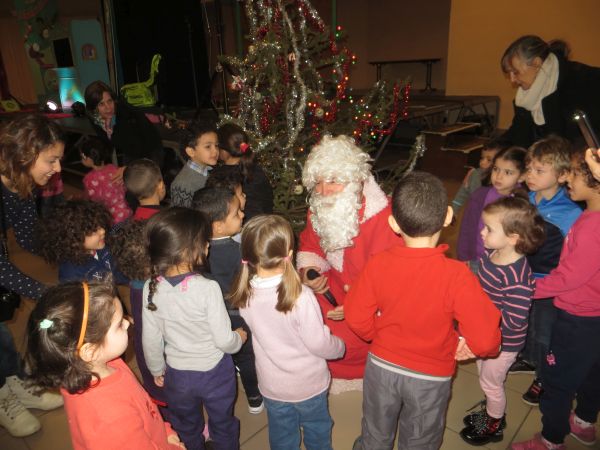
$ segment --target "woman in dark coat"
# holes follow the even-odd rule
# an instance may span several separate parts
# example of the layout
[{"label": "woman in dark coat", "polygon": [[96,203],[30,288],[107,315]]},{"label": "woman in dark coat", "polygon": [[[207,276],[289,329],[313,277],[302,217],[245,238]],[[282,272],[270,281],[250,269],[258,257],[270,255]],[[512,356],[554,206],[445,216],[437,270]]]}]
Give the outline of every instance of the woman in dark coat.
[{"label": "woman in dark coat", "polygon": [[120,165],[125,166],[133,160],[141,158],[150,158],[162,166],[163,152],[161,140],[157,129],[145,116],[142,112],[138,111],[122,100],[118,100],[115,94],[110,87],[101,81],[96,81],[87,86],[85,93],[85,100],[90,119],[99,137],[116,150],[119,159]]},{"label": "woman in dark coat", "polygon": [[582,137],[577,125],[572,119],[574,111],[581,108],[586,114],[594,129],[600,131],[600,68],[592,67],[581,63],[568,60],[568,49],[566,43],[562,41],[546,42],[537,36],[528,35],[518,39],[507,48],[501,60],[502,69],[509,77],[511,82],[518,86],[514,104],[515,113],[511,126],[499,140],[508,144],[521,146],[527,148],[536,141],[550,134],[556,134],[574,142]]}]

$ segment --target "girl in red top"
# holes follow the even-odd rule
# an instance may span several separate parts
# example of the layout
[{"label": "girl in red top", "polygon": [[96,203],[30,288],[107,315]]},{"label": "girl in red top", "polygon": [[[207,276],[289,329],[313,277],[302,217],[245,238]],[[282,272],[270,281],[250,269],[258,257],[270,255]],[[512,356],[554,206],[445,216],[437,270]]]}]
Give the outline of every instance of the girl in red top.
[{"label": "girl in red top", "polygon": [[185,448],[168,423],[163,422],[158,410],[126,364],[120,357],[127,349],[129,320],[123,316],[123,309],[111,279],[103,282],[62,284],[48,289],[36,305],[30,316],[28,324],[28,348],[26,357],[31,369],[31,377],[41,386],[48,388],[61,388],[70,429],[74,450],[88,450],[114,448],[167,449]]}]

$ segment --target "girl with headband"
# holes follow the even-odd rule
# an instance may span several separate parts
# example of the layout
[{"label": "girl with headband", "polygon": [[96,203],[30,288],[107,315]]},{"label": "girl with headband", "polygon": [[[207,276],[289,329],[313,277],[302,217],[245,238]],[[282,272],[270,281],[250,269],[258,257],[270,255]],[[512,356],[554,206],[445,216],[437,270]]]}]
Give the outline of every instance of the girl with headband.
[{"label": "girl with headband", "polygon": [[111,279],[102,282],[62,284],[48,289],[42,296],[31,314],[28,324],[28,346],[26,359],[31,369],[31,378],[40,386],[47,388],[60,388],[64,401],[71,434],[72,444],[75,450],[88,450],[113,448],[168,449],[185,448],[169,424],[164,422],[156,406],[141,386],[127,365],[120,357],[127,349],[129,321],[124,315],[121,303],[116,293]]}]

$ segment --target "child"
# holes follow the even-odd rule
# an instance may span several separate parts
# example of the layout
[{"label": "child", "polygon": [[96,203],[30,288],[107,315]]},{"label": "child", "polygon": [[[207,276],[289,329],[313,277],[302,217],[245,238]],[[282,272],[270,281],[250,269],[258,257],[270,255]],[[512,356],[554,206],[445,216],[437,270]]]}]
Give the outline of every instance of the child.
[{"label": "child", "polygon": [[109,280],[101,282],[62,284],[48,289],[37,303],[29,318],[27,359],[31,372],[31,377],[41,386],[52,388],[60,387],[64,400],[74,450],[88,450],[113,448],[166,449],[182,448],[178,438],[169,425],[163,421],[155,406],[120,356],[126,351],[129,323],[123,315],[123,309],[112,284]]},{"label": "child", "polygon": [[49,263],[59,264],[58,277],[60,282],[101,280],[109,273],[113,273],[118,283],[127,283],[126,278],[116,271],[114,262],[109,249],[105,242],[106,232],[111,227],[112,217],[103,205],[87,200],[72,200],[56,207],[50,216],[38,223],[37,238],[42,256]]},{"label": "child", "polygon": [[452,205],[455,217],[457,215],[460,209],[472,193],[482,186],[489,185],[489,181],[493,159],[501,148],[499,144],[495,142],[489,142],[481,151],[481,156],[479,162],[479,167],[471,169],[467,174],[459,190],[452,201]]},{"label": "child", "polygon": [[228,170],[221,170],[218,166],[216,169],[212,170],[207,180],[205,187],[208,188],[226,188],[233,192],[240,201],[240,209],[244,212],[246,203],[246,195],[243,191],[242,186],[242,176],[240,172]]},{"label": "child", "polygon": [[326,359],[335,359],[343,356],[345,347],[343,341],[333,335],[323,321],[317,301],[311,289],[303,285],[291,261],[294,245],[294,236],[290,225],[283,217],[272,215],[262,215],[250,220],[242,230],[242,267],[231,296],[232,304],[240,309],[240,314],[252,331],[255,346],[256,362],[260,390],[264,398],[269,424],[269,441],[271,450],[286,450],[299,448],[301,440],[300,427],[303,431],[304,444],[307,449],[331,449],[331,431],[333,423],[327,407],[327,392],[331,377],[326,363]]},{"label": "child", "polygon": [[211,436],[217,448],[232,450],[239,448],[239,420],[232,414],[236,392],[235,370],[230,354],[238,351],[246,340],[246,332],[240,327],[233,332],[218,283],[204,277],[201,273],[207,266],[206,259],[210,236],[210,223],[204,214],[187,208],[173,207],[156,213],[147,223],[146,234],[151,264],[151,278],[144,286],[144,298],[142,339],[145,359],[157,385],[163,387],[168,404],[173,427],[177,431],[188,450],[204,449],[202,405],[206,409]]},{"label": "child", "polygon": [[483,357],[497,355],[500,342],[499,312],[489,300],[476,279],[464,264],[447,258],[444,253],[449,247],[445,244],[437,245],[442,228],[451,224],[452,214],[445,189],[440,180],[428,173],[412,172],[405,176],[395,188],[392,199],[392,215],[388,218],[391,229],[402,236],[406,246],[399,244],[372,257],[344,300],[345,319],[349,327],[362,338],[371,342],[364,378],[362,433],[353,446],[353,450],[372,449],[391,449],[398,429],[398,448],[439,448],[444,430],[445,415],[457,359],[466,359],[474,354]]},{"label": "child", "polygon": [[191,207],[193,196],[194,193],[205,186],[209,171],[211,167],[216,165],[218,161],[219,151],[219,145],[217,131],[213,124],[194,122],[184,131],[185,134],[182,145],[182,149],[187,156],[188,160],[186,164],[174,179],[171,185],[171,204],[175,206],[180,206]]},{"label": "child", "polygon": [[164,390],[154,383],[154,378],[148,369],[144,355],[142,341],[143,320],[142,322],[143,289],[145,282],[150,276],[150,260],[144,234],[146,221],[132,220],[126,222],[109,238],[114,258],[118,266],[129,279],[131,311],[133,319],[133,337],[134,349],[138,368],[140,372],[143,386],[156,404],[165,420],[170,421]]},{"label": "child", "polygon": [[[212,277],[219,283],[223,296],[228,298],[234,279],[239,270],[241,263],[240,244],[231,238],[240,232],[244,215],[242,211],[239,199],[231,190],[223,188],[211,188],[205,187],[194,195],[193,208],[207,215],[212,225],[212,237],[210,244],[208,260]],[[226,305],[233,329],[241,327],[245,329],[248,335],[248,339],[239,352],[233,355],[233,360],[239,371],[251,414],[259,414],[264,409],[262,396],[259,391],[250,331],[241,316],[238,309],[232,307],[230,303],[226,301]]]},{"label": "child", "polygon": [[259,214],[270,214],[273,210],[273,192],[269,181],[261,168],[255,160],[255,155],[249,145],[249,140],[247,134],[235,124],[229,123],[220,127],[218,132],[220,149],[219,158],[225,165],[218,168],[221,170],[237,171],[242,174],[242,187],[247,199],[245,210],[246,221]]},{"label": "child", "polygon": [[[570,165],[570,143],[564,139],[556,136],[552,136],[534,143],[528,150],[526,183],[530,190],[529,199],[537,208],[545,223],[546,239],[538,251],[527,258],[536,278],[543,278],[558,265],[560,254],[564,239],[573,224],[581,214],[581,208],[569,198],[563,184],[567,181]],[[513,364],[509,373],[535,373],[536,377],[529,388],[522,396],[524,402],[533,406],[538,405],[542,387],[540,375],[550,342],[550,332],[557,313],[550,298],[536,300],[532,305],[526,345],[521,354],[522,358]]]},{"label": "child", "polygon": [[526,171],[525,161],[526,151],[519,147],[509,147],[498,152],[493,160],[491,176],[491,186],[485,186],[476,190],[469,199],[462,220],[457,245],[457,255],[459,260],[468,262],[472,272],[477,273],[478,260],[484,254],[484,247],[480,233],[483,228],[483,223],[481,219],[481,214],[485,206],[499,198],[511,195],[519,186],[524,179]]},{"label": "child", "polygon": [[[585,202],[587,207],[569,231],[564,243],[558,267],[544,278],[537,280],[534,299],[554,297],[553,303],[557,310],[557,316],[553,325],[549,350],[541,372],[545,392],[540,398],[540,410],[542,414],[542,432],[529,441],[512,444],[514,450],[565,449],[564,439],[569,433],[585,445],[592,446],[596,443],[596,431],[594,426],[600,407],[600,393],[598,381],[600,376],[600,242],[598,235],[600,224],[600,182],[594,179],[581,151],[573,155],[570,174],[567,178],[569,195],[573,201]],[[578,402],[575,410],[571,413],[571,406],[575,396]]]},{"label": "child", "polygon": [[482,212],[484,227],[481,233],[486,251],[480,260],[478,276],[482,287],[496,307],[500,310],[502,317],[501,325],[502,339],[501,352],[497,357],[477,360],[480,385],[486,396],[485,407],[480,411],[468,415],[463,419],[466,426],[460,433],[463,440],[472,445],[484,445],[502,440],[505,426],[506,396],[504,390],[504,384],[508,370],[525,344],[529,312],[534,286],[534,279],[525,255],[535,252],[544,240],[544,227],[543,220],[525,197],[504,197],[486,206]]},{"label": "child", "polygon": [[125,185],[111,181],[118,169],[115,165],[111,164],[111,150],[104,141],[96,137],[90,137],[80,146],[81,161],[84,166],[91,169],[83,178],[83,183],[86,195],[89,199],[103,204],[110,212],[113,218],[114,224],[119,224],[130,216],[132,212],[125,200]]},{"label": "child", "polygon": [[123,175],[123,179],[126,189],[138,200],[139,204],[135,210],[133,217],[134,220],[142,220],[150,218],[160,210],[160,203],[164,198],[166,193],[166,189],[159,166],[154,161],[147,159],[139,159],[130,163],[126,168]]}]

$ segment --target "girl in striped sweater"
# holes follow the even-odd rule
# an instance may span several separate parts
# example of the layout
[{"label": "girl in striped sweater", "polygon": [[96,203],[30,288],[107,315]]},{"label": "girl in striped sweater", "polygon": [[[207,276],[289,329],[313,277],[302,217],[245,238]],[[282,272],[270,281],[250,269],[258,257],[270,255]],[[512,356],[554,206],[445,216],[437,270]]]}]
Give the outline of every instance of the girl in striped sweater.
[{"label": "girl in striped sweater", "polygon": [[508,370],[525,344],[531,299],[534,289],[534,279],[525,255],[536,251],[544,239],[544,229],[543,220],[526,198],[516,197],[505,197],[486,206],[483,211],[482,218],[484,225],[481,234],[486,251],[480,260],[478,277],[484,290],[501,313],[502,344],[500,353],[497,357],[477,361],[480,385],[486,396],[485,407],[474,413],[467,415],[464,419],[465,427],[460,434],[465,441],[473,445],[484,445],[491,441],[501,441],[506,423],[505,416],[506,400],[504,385]]}]

